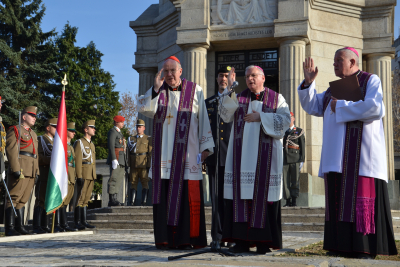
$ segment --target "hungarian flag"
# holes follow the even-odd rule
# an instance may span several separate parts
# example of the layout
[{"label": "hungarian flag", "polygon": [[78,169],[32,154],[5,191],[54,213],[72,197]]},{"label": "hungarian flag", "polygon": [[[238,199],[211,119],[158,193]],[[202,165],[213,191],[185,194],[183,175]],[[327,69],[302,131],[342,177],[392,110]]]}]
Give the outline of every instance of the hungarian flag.
[{"label": "hungarian flag", "polygon": [[46,193],[45,200],[45,209],[48,214],[56,210],[61,206],[63,201],[67,195],[68,189],[68,181],[67,140],[67,122],[66,115],[65,96],[65,92],[63,89],[62,95],[58,118],[57,126],[53,144],[53,148],[52,153]]}]

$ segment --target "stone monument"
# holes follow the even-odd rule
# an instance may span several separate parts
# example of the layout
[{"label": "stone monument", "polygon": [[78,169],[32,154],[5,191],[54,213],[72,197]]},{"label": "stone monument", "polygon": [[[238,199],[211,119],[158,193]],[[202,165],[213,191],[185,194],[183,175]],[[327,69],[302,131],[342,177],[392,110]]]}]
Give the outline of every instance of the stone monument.
[{"label": "stone monument", "polygon": [[[386,111],[384,119],[389,180],[394,180],[394,158],[392,124],[391,81],[391,60],[394,56],[393,37],[393,29],[395,0],[222,0],[160,0],[158,4],[151,5],[139,18],[129,23],[137,36],[137,46],[134,68],[139,74],[139,94],[144,94],[153,84],[154,77],[166,57],[176,55],[182,63],[184,77],[197,83],[203,88],[206,96],[210,96],[216,93],[215,70],[226,64],[237,68],[237,79],[240,84],[238,91],[245,89],[244,70],[245,66],[252,64],[260,65],[266,74],[266,86],[283,94],[292,111],[296,116],[296,125],[306,130],[306,160],[302,172],[316,178],[318,172],[322,142],[322,119],[307,115],[300,106],[296,90],[303,78],[302,63],[306,57],[312,56],[320,69],[316,89],[321,92],[327,89],[330,81],[336,80],[332,64],[335,50],[347,46],[356,47],[361,57],[362,69],[378,75],[382,81]],[[147,131],[152,129],[151,119],[145,118]]]}]

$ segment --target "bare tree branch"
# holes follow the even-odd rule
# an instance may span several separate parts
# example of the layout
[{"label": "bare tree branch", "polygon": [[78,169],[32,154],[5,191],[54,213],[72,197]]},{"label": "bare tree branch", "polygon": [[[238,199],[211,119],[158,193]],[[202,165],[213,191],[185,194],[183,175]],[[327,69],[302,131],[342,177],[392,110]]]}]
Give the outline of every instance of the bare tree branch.
[{"label": "bare tree branch", "polygon": [[136,135],[136,123],[138,115],[137,106],[137,105],[138,94],[132,95],[132,93],[123,92],[121,96],[120,104],[122,105],[121,111],[119,113],[121,116],[125,117],[125,127],[127,128],[129,135]]}]

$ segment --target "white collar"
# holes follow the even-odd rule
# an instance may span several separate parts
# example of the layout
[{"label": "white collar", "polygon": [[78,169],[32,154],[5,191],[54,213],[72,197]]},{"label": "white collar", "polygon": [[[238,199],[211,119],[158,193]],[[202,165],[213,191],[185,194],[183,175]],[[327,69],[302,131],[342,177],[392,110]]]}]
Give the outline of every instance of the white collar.
[{"label": "white collar", "polygon": [[119,132],[120,132],[120,129],[116,126],[114,126],[115,129]]},{"label": "white collar", "polygon": [[140,137],[141,138],[144,136],[142,135],[137,135],[137,139],[138,138]]},{"label": "white collar", "polygon": [[46,134],[43,135],[47,136],[52,142],[53,140],[53,138]]},{"label": "white collar", "polygon": [[91,140],[89,140],[85,137],[83,137],[87,142],[91,143]]},{"label": "white collar", "polygon": [[290,130],[294,130],[292,129],[296,127],[295,126],[294,123],[292,127],[290,127]]}]

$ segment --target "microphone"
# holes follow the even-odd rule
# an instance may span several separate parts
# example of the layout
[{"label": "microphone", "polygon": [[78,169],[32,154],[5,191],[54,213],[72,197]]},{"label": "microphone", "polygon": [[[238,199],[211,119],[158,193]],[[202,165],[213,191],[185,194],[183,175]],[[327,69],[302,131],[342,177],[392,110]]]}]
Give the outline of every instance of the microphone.
[{"label": "microphone", "polygon": [[233,88],[237,87],[239,84],[237,81],[234,81],[230,89],[231,90],[233,91]]},{"label": "microphone", "polygon": [[234,81],[230,89],[226,92],[225,92],[219,96],[216,97],[211,100],[209,100],[209,104],[210,103],[216,102],[215,101],[220,99],[231,94],[231,93],[234,92],[234,89],[232,89],[236,87],[240,84],[236,81]]}]

